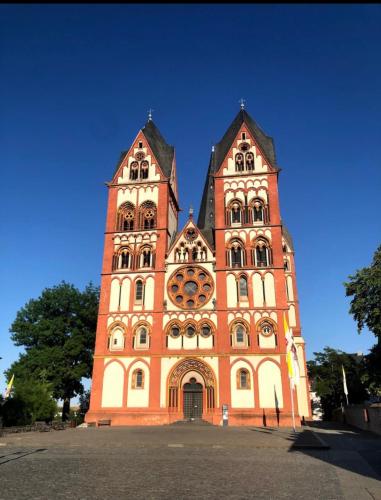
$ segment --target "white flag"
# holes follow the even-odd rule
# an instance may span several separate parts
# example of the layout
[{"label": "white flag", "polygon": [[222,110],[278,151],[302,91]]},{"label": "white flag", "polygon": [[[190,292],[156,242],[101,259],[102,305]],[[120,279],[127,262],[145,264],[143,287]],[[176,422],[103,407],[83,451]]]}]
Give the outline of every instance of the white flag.
[{"label": "white flag", "polygon": [[346,380],[346,376],[343,364],[342,366],[343,380],[343,387],[345,395],[348,396],[348,392]]}]

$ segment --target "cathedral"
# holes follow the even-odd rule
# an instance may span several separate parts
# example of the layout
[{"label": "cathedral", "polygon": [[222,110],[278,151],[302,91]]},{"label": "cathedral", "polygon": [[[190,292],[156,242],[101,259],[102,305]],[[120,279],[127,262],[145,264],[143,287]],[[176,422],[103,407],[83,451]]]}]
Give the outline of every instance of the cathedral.
[{"label": "cathedral", "polygon": [[[108,199],[100,300],[89,411],[86,416],[86,422],[106,421],[112,425],[158,425],[200,419],[215,425],[250,425],[291,426],[293,407],[297,426],[311,415],[304,345],[300,324],[293,242],[281,218],[278,194],[278,177],[281,170],[277,163],[273,142],[242,106],[219,143],[212,148],[197,223],[191,209],[184,228],[177,227],[180,208],[174,147],[168,144],[150,116],[128,150],[122,153],[108,187]],[[297,354],[300,377],[295,389],[291,390],[286,359],[285,319],[292,331]]]}]

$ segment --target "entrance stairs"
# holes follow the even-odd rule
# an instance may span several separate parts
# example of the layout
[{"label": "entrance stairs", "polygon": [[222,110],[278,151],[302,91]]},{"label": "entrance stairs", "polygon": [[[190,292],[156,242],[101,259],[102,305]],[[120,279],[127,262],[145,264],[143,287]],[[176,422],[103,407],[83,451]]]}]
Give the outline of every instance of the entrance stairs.
[{"label": "entrance stairs", "polygon": [[179,420],[170,424],[171,425],[182,425],[186,424],[197,425],[201,425],[212,426],[212,424],[211,423],[206,421],[201,418],[189,418],[187,419]]}]

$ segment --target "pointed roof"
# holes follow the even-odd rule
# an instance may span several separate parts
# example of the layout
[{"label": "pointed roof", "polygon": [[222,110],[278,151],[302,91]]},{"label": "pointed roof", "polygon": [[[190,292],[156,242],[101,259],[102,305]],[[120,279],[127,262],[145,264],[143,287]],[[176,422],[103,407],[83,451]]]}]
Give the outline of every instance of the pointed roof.
[{"label": "pointed roof", "polygon": [[167,144],[165,140],[156,126],[152,120],[148,120],[142,131],[148,142],[150,147],[160,166],[163,172],[166,177],[170,177],[171,173],[174,155],[174,147]]},{"label": "pointed roof", "polygon": [[[174,146],[168,145],[158,129],[152,120],[148,120],[144,127],[141,130],[145,137],[158,163],[166,177],[170,177],[171,174],[174,156]],[[115,176],[121,164],[129,150],[127,150],[122,152],[118,161],[114,175]]]},{"label": "pointed roof", "polygon": [[248,127],[249,131],[273,167],[276,167],[276,157],[273,139],[265,134],[264,132],[249,114],[243,108],[238,113],[219,143],[213,149],[211,155],[203,192],[197,224],[210,244],[214,245],[214,235],[213,233],[215,224],[214,209],[214,187],[213,176],[219,169],[230,149],[243,123]]},{"label": "pointed roof", "polygon": [[214,164],[213,169],[215,173],[218,170],[224,160],[236,137],[243,123],[246,124],[251,134],[254,138],[273,167],[276,167],[276,159],[273,139],[265,134],[264,132],[249,114],[244,109],[240,109],[236,116],[221,140],[215,147]]}]

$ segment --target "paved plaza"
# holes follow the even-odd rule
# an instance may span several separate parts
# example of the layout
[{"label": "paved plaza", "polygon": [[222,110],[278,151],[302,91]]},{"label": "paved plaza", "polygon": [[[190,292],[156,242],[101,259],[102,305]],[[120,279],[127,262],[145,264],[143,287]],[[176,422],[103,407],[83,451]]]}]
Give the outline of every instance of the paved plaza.
[{"label": "paved plaza", "polygon": [[162,427],[114,427],[69,429],[60,431],[40,432],[6,435],[0,438],[1,499],[191,499],[245,499],[249,498],[284,499],[345,499],[362,500],[381,499],[381,438],[371,434],[340,426],[321,426],[312,430],[304,428],[295,434],[289,429],[214,427],[208,425],[176,424]]}]

